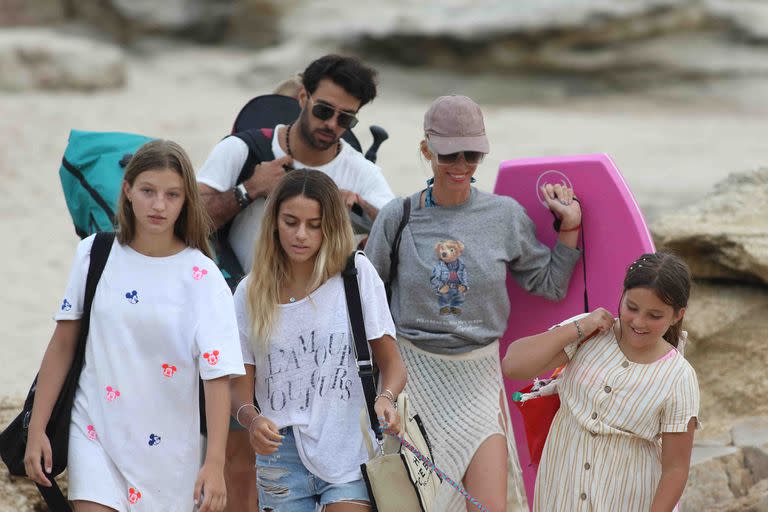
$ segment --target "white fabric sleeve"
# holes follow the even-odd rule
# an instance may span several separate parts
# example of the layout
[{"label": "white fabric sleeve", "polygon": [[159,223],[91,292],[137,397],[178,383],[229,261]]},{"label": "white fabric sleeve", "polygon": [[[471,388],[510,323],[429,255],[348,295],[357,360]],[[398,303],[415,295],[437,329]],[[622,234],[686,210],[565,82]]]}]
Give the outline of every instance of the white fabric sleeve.
[{"label": "white fabric sleeve", "polygon": [[232,295],[223,278],[218,270],[214,270],[209,273],[209,279],[218,274],[219,279],[215,279],[217,286],[213,289],[201,290],[208,296],[203,298],[203,305],[198,309],[199,319],[195,335],[195,342],[200,360],[199,366],[201,378],[208,380],[230,375],[241,375],[245,374],[241,353],[239,349],[237,325]]},{"label": "white fabric sleeve", "polygon": [[364,191],[359,194],[362,198],[376,208],[380,209],[395,197],[380,168],[374,165],[370,170],[366,170],[366,181]]},{"label": "white fabric sleeve", "polygon": [[79,242],[71,268],[68,281],[62,301],[53,317],[55,321],[64,320],[76,320],[81,318],[83,313],[84,299],[87,275],[90,262],[90,255],[95,235],[92,235]]},{"label": "white fabric sleeve", "polygon": [[[552,330],[558,327],[564,326],[569,324],[576,320],[579,320],[587,316],[590,313],[582,313],[564,320],[559,323],[552,326],[547,330]],[[570,361],[574,356],[579,346],[579,340],[574,340],[574,341],[565,346],[564,351]],[[582,334],[586,335],[590,334],[585,332]]]},{"label": "white fabric sleeve", "polygon": [[677,433],[687,431],[689,421],[693,418],[697,418],[697,430],[700,426],[698,420],[700,401],[700,393],[696,374],[693,368],[688,365],[688,371],[682,374],[677,380],[673,388],[671,395],[665,402],[661,416],[660,432]]},{"label": "white fabric sleeve", "polygon": [[239,334],[241,353],[244,364],[255,365],[255,356],[250,341],[250,337],[251,327],[250,318],[247,311],[247,289],[248,275],[241,280],[236,289],[234,296],[234,302]]},{"label": "white fabric sleeve", "polygon": [[357,277],[360,291],[366,335],[369,341],[380,338],[386,334],[395,338],[396,334],[395,327],[388,304],[384,285],[372,264],[364,255],[358,254],[355,258],[355,264],[358,271]]},{"label": "white fabric sleeve", "polygon": [[237,137],[229,136],[222,140],[215,146],[202,166],[197,173],[197,182],[207,185],[221,192],[231,189],[235,186],[240,172],[248,157],[248,148],[246,143]]}]

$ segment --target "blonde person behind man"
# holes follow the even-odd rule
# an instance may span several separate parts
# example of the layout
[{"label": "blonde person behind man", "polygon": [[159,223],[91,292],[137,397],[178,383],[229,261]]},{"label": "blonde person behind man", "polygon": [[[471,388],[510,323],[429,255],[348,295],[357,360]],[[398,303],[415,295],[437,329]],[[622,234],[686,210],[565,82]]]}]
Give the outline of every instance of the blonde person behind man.
[{"label": "blonde person behind man", "polygon": [[[368,459],[358,418],[366,403],[356,365],[341,271],[354,248],[354,238],[348,215],[336,184],[322,172],[307,169],[291,171],[280,182],[268,201],[251,269],[234,294],[246,375],[232,381],[232,415],[248,430],[250,442],[256,452],[260,508],[270,511],[313,512],[319,505],[327,512],[350,512],[370,510],[370,500],[359,466]],[[360,254],[355,257],[366,334],[380,371],[379,382],[382,390],[374,405],[377,415],[397,433],[401,421],[394,404],[406,381],[406,372],[394,339],[395,332],[382,281],[366,257]],[[254,393],[261,410],[253,407]]]},{"label": "blonde person behind man", "polygon": [[[401,351],[409,374],[407,390],[431,438],[436,463],[453,479],[463,481],[467,491],[492,511],[506,511],[508,459],[518,460],[507,426],[507,410],[500,369],[498,339],[506,329],[510,307],[505,284],[508,270],[529,291],[555,300],[564,296],[572,270],[580,254],[576,246],[581,213],[572,190],[558,186],[544,189],[547,204],[563,221],[558,243],[551,251],[536,239],[533,223],[515,200],[482,192],[470,185],[479,163],[489,150],[481,109],[466,96],[443,96],[434,101],[424,116],[424,137],[419,146],[434,175],[427,188],[407,197],[411,205],[410,220],[402,233],[397,276],[392,282],[391,305]],[[403,214],[403,202],[397,199],[386,206],[375,221],[365,250],[383,279],[390,282],[390,251]],[[438,494],[437,511],[475,510],[453,489],[445,483]]]}]

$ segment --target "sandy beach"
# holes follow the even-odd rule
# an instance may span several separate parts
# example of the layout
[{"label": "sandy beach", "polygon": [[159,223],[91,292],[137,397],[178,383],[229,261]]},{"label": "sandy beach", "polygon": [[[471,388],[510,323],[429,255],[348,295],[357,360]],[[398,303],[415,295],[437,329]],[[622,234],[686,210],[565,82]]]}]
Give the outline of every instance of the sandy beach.
[{"label": "sandy beach", "polygon": [[[214,144],[227,133],[239,108],[254,95],[267,92],[286,75],[279,73],[250,73],[245,87],[242,77],[253,61],[253,51],[176,44],[149,55],[131,55],[128,60],[128,84],[122,89],[92,93],[60,92],[0,93],[0,237],[3,241],[1,312],[5,332],[1,344],[7,363],[0,375],[0,394],[17,397],[25,393],[37,369],[55,323],[50,319],[59,302],[78,240],[64,202],[57,172],[70,129],[136,132],[176,140],[186,148],[198,168]],[[524,102],[518,96],[505,103],[505,79],[494,77],[493,94],[485,94],[476,82],[456,76],[434,76],[382,65],[379,97],[361,112],[361,127],[379,123],[389,131],[390,138],[379,151],[379,163],[396,194],[403,195],[421,187],[428,174],[417,153],[423,112],[433,97],[450,92],[473,94],[484,108],[492,150],[478,174],[480,188],[492,190],[499,161],[513,158],[603,152],[614,158],[649,221],[664,212],[699,200],[729,172],[755,168],[768,162],[764,135],[768,126],[767,107],[754,99],[766,89],[762,82],[742,84],[733,90],[728,83],[697,90],[695,94],[678,87],[658,87],[646,93],[573,96]],[[364,147],[369,146],[370,134],[356,129]],[[509,78],[510,92],[516,84]]]}]

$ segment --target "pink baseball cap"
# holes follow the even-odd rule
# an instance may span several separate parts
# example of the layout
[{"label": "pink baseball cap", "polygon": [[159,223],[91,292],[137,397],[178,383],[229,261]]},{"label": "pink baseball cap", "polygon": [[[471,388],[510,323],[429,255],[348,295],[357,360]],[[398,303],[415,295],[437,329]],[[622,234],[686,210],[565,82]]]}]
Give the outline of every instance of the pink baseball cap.
[{"label": "pink baseball cap", "polygon": [[482,111],[478,105],[471,99],[465,96],[456,95],[438,97],[431,105],[424,116],[424,131],[432,150],[440,154],[449,154],[464,151],[489,152],[489,144],[485,131]]}]

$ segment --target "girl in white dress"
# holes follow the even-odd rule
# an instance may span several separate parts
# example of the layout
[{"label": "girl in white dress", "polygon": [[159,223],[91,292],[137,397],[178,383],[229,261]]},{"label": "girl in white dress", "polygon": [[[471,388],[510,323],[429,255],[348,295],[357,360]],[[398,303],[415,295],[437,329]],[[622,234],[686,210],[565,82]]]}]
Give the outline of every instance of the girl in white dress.
[{"label": "girl in white dress", "polygon": [[[142,145],[127,165],[118,205],[118,231],[94,297],[84,363],[72,411],[68,461],[69,497],[77,512],[128,511],[191,511],[197,503],[204,512],[221,512],[226,500],[223,471],[229,404],[229,376],[244,373],[232,298],[223,277],[208,255],[209,223],[198,194],[193,168],[184,150],[174,142],[158,140]],[[54,317],[58,322],[42,362],[25,455],[26,472],[33,481],[47,486],[52,451],[44,429],[74,354],[82,316],[85,284],[94,235],[80,241],[62,304]],[[204,463],[200,469],[198,381],[204,379],[208,441]]]},{"label": "girl in white dress", "polygon": [[[257,455],[257,477],[260,507],[270,511],[314,512],[319,505],[327,512],[370,511],[370,500],[359,466],[369,459],[360,428],[360,413],[366,406],[354,354],[343,281],[341,273],[354,248],[354,237],[345,205],[334,181],[320,171],[303,169],[288,172],[269,198],[257,243],[252,268],[234,294],[246,376],[233,380],[232,415],[249,431],[251,444]],[[375,400],[376,415],[396,433],[401,421],[394,405],[406,382],[406,371],[396,346],[394,326],[381,279],[365,256],[357,253],[355,260],[365,329],[373,357],[379,368],[380,393]],[[261,409],[254,407],[254,394]]]},{"label": "girl in white dress", "polygon": [[[603,308],[556,326],[547,332],[521,339],[511,344],[502,364],[505,375],[516,380],[528,379],[568,363],[557,382],[561,405],[553,421],[543,450],[535,488],[534,511],[647,512],[668,512],[675,510],[686,484],[699,408],[699,390],[695,372],[682,355],[683,332],[681,326],[690,291],[690,273],[684,262],[670,253],[644,254],[628,268],[617,321]],[[579,343],[594,332],[594,337]]]}]

